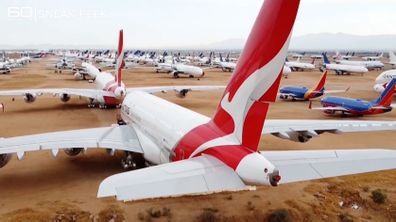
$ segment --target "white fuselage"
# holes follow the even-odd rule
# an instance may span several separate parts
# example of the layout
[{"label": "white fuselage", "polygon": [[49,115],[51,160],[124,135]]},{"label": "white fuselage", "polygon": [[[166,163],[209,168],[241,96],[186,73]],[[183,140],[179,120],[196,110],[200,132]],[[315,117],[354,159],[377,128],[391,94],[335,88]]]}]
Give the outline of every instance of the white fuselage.
[{"label": "white fuselage", "polygon": [[366,67],[368,69],[380,69],[384,67],[384,64],[382,62],[378,61],[358,61],[342,60],[338,60],[337,63],[340,64],[344,65],[359,66]]},{"label": "white fuselage", "polygon": [[[126,123],[135,129],[143,150],[145,159],[154,164],[160,164],[169,162],[173,150],[180,139],[189,131],[198,126],[208,122],[210,119],[207,117],[195,112],[160,98],[144,92],[138,91],[133,91],[128,93],[123,102],[121,110],[121,117]],[[150,113],[146,111],[150,109]],[[172,112],[172,116],[168,114]]]},{"label": "white fuselage", "polygon": [[156,68],[154,69],[158,72],[163,71],[161,72],[165,72],[172,73],[170,74],[174,77],[178,77],[181,75],[185,75],[191,77],[202,77],[204,76],[204,72],[203,69],[200,68],[195,66],[187,65],[180,63],[173,64],[169,63],[158,63]]},{"label": "white fuselage", "polygon": [[305,63],[294,61],[291,61],[284,63],[293,70],[293,69],[298,70],[315,69],[315,65],[310,63]]},{"label": "white fuselage", "polygon": [[121,81],[121,85],[122,86],[118,87],[116,82],[115,83],[115,78],[111,73],[105,72],[101,72],[94,66],[88,63],[83,63],[83,66],[87,68],[87,72],[91,77],[95,79],[94,83],[97,90],[101,90],[111,92],[112,95],[106,96],[100,96],[96,97],[96,102],[103,104],[110,105],[117,105],[121,102],[119,100],[123,98],[117,98],[116,94],[117,88],[119,88],[118,90],[123,90],[123,92],[126,92],[125,85]]},{"label": "white fuselage", "polygon": [[325,68],[329,70],[334,70],[338,72],[353,73],[364,73],[368,72],[368,69],[366,67],[360,66],[349,65],[335,64],[325,64]]}]

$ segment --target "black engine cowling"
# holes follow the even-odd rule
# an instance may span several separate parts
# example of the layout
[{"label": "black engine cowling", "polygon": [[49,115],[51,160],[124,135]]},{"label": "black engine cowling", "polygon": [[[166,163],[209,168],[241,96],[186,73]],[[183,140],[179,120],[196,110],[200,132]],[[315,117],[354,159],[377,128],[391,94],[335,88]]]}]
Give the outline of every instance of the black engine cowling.
[{"label": "black engine cowling", "polygon": [[0,168],[4,167],[10,160],[11,159],[11,155],[9,154],[0,154]]},{"label": "black engine cowling", "polygon": [[60,94],[60,100],[63,102],[68,102],[70,100],[71,96],[69,94],[63,93],[64,94]]},{"label": "black engine cowling", "polygon": [[187,94],[190,90],[188,89],[183,89],[181,90],[176,92],[176,96],[180,98],[185,98]]},{"label": "black engine cowling", "polygon": [[37,96],[35,94],[27,93],[26,93],[24,97],[24,101],[27,103],[31,103],[35,101]]},{"label": "black engine cowling", "polygon": [[84,149],[82,148],[66,148],[68,149],[64,149],[64,151],[67,155],[71,156],[75,156],[81,153]]}]

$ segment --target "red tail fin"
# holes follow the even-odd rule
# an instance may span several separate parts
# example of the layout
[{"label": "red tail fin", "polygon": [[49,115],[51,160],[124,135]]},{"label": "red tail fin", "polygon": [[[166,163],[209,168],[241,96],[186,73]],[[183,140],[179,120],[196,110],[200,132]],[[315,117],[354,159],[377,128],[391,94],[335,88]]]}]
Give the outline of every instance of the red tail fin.
[{"label": "red tail fin", "polygon": [[124,60],[123,40],[123,30],[120,30],[119,35],[118,50],[116,62],[116,68],[117,72],[115,76],[115,82],[117,82],[117,85],[120,86],[121,86],[121,82],[122,70],[123,69],[125,65]]},{"label": "red tail fin", "polygon": [[259,142],[264,121],[266,117],[269,103],[275,101],[280,82],[283,64],[286,56],[292,29],[297,12],[299,0],[278,0],[276,1],[265,1],[251,32],[233,75],[215,115],[212,121],[223,131],[229,133],[234,132],[240,142],[251,149],[256,150]]},{"label": "red tail fin", "polygon": [[175,154],[172,160],[179,160],[198,155],[203,152],[207,152],[221,160],[235,170],[241,159],[246,155],[257,150],[264,122],[270,103],[275,101],[289,44],[292,29],[297,12],[300,0],[266,0],[257,18],[230,82],[227,87],[222,99],[212,120],[208,123],[198,126],[190,131],[179,141],[174,150]]}]

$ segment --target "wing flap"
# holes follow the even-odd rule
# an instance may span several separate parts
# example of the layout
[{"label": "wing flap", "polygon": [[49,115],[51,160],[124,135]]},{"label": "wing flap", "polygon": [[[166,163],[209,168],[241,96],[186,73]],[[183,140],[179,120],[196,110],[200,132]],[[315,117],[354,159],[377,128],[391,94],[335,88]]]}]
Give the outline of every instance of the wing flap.
[{"label": "wing flap", "polygon": [[108,127],[95,128],[78,130],[64,131],[57,132],[15,137],[0,139],[0,154],[32,151],[39,150],[50,149],[73,148],[78,147],[119,149],[134,152],[143,153],[137,136],[133,128],[127,125],[120,126],[115,124],[114,126]]},{"label": "wing flap", "polygon": [[248,188],[241,180],[237,174],[230,168],[214,157],[208,156],[202,156],[194,158],[147,168],[114,175],[105,179],[100,185],[98,192],[98,197],[103,197],[116,196],[118,200],[134,200],[175,196],[198,194],[218,192],[229,190],[240,190]]},{"label": "wing flap", "polygon": [[262,154],[278,168],[282,177],[282,183],[286,183],[309,180],[318,179],[362,173],[385,170],[394,169],[396,168],[396,150],[372,149],[366,149],[364,150],[332,150],[310,151],[274,151],[262,152]]}]

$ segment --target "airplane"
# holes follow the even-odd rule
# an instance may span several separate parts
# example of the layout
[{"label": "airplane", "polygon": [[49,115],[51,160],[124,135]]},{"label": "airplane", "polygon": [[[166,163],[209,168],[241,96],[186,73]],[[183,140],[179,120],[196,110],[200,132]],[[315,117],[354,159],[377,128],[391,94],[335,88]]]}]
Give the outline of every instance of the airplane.
[{"label": "airplane", "polygon": [[341,75],[355,73],[363,73],[361,74],[368,72],[368,70],[366,67],[353,65],[334,64],[330,63],[325,53],[322,54],[323,58],[323,67],[328,70],[333,70],[335,71],[337,75]]},{"label": "airplane", "polygon": [[286,59],[285,65],[289,67],[292,71],[299,71],[310,70],[315,69],[314,61],[315,61],[313,58],[312,63],[308,63],[300,62],[300,58],[299,58],[295,61],[289,61]]},{"label": "airplane", "polygon": [[385,89],[377,99],[372,101],[366,101],[358,99],[354,99],[341,97],[324,97],[320,102],[323,107],[317,108],[312,108],[311,103],[309,109],[322,110],[324,113],[333,115],[339,112],[343,115],[347,114],[356,115],[365,115],[380,114],[392,111],[393,106],[392,102],[393,96],[395,89],[396,79],[392,79]]},{"label": "airplane", "polygon": [[177,62],[175,58],[173,58],[173,62],[171,63],[166,60],[162,59],[156,64],[155,68],[154,68],[156,73],[163,72],[169,73],[170,76],[174,78],[179,78],[182,74],[183,76],[187,76],[190,78],[200,78],[204,77],[205,73],[203,69],[202,68],[190,65],[185,65],[187,64]]},{"label": "airplane", "polygon": [[376,92],[382,93],[385,89],[387,85],[392,79],[396,78],[396,70],[388,70],[383,72],[376,78],[374,87],[373,87]]},{"label": "airplane", "polygon": [[363,61],[359,61],[353,60],[355,61],[350,60],[346,60],[342,58],[340,57],[342,56],[338,56],[337,58],[336,56],[336,62],[337,64],[348,65],[362,66],[367,68],[368,70],[372,70],[376,69],[380,70],[384,68],[384,64],[380,61],[376,60]]},{"label": "airplane", "polygon": [[221,54],[220,55],[220,61],[216,64],[223,70],[221,71],[228,72],[233,72],[235,70],[236,64],[237,63],[226,61],[224,61]]},{"label": "airplane", "polygon": [[[0,139],[0,166],[4,166],[9,160],[12,153],[16,153],[19,160],[28,151],[51,149],[54,156],[58,153],[60,148],[73,147],[65,150],[68,155],[77,155],[83,151],[85,147],[102,147],[111,151],[119,149],[127,152],[130,161],[138,168],[146,166],[146,162],[153,166],[114,175],[107,178],[100,184],[97,196],[102,197],[116,196],[118,200],[134,200],[242,190],[251,190],[253,186],[276,186],[286,183],[391,169],[396,168],[396,151],[379,149],[286,151],[259,151],[258,146],[262,133],[268,133],[287,138],[291,129],[297,128],[313,138],[322,130],[331,132],[352,131],[366,131],[370,129],[395,129],[395,122],[384,121],[379,124],[375,121],[332,121],[314,120],[308,121],[278,120],[272,121],[266,120],[268,108],[275,101],[281,78],[281,72],[286,56],[292,29],[298,10],[299,0],[266,0],[256,20],[234,73],[226,89],[213,118],[209,118],[145,92],[137,90],[127,94],[121,109],[121,118],[118,124],[108,127],[75,130]],[[271,30],[270,36],[265,30]]]},{"label": "airplane", "polygon": [[280,99],[285,100],[286,100],[290,99],[294,101],[297,100],[306,101],[315,98],[317,98],[325,94],[334,93],[345,92],[349,89],[343,90],[325,90],[325,84],[327,75],[327,71],[324,71],[317,85],[311,88],[304,87],[298,86],[287,86],[283,87],[280,89],[278,94]]},{"label": "airplane", "polygon": [[392,66],[396,66],[396,56],[391,50],[389,53],[389,61],[390,59],[389,64],[391,64]]},{"label": "airplane", "polygon": [[368,56],[362,57],[363,60],[372,61],[378,60],[382,58],[383,57],[383,53],[379,53],[375,56]]},{"label": "airplane", "polygon": [[[186,96],[187,92],[192,91],[205,91],[220,90],[224,88],[224,86],[179,86],[145,87],[125,88],[125,85],[122,81],[122,69],[124,65],[123,58],[123,31],[121,30],[119,34],[119,41],[118,52],[116,62],[116,74],[114,75],[110,73],[101,71],[90,63],[82,63],[90,77],[94,80],[95,89],[71,88],[60,88],[38,89],[30,89],[10,90],[0,91],[0,96],[22,96],[25,102],[30,103],[34,102],[38,96],[45,95],[43,94],[58,96],[62,102],[68,102],[71,98],[71,96],[77,96],[87,98],[89,102],[88,107],[93,109],[97,104],[100,109],[111,108],[118,108],[122,101],[126,93],[136,90],[139,90],[151,93],[173,91],[175,91],[177,96],[182,98]],[[81,77],[82,73],[76,73],[75,78]]]},{"label": "airplane", "polygon": [[334,60],[348,60],[352,58],[355,54],[355,52],[352,52],[350,55],[349,52],[345,54],[347,55],[342,55],[337,51],[335,55],[333,57]]},{"label": "airplane", "polygon": [[9,74],[11,71],[10,67],[4,62],[0,62],[0,73],[3,74]]}]

